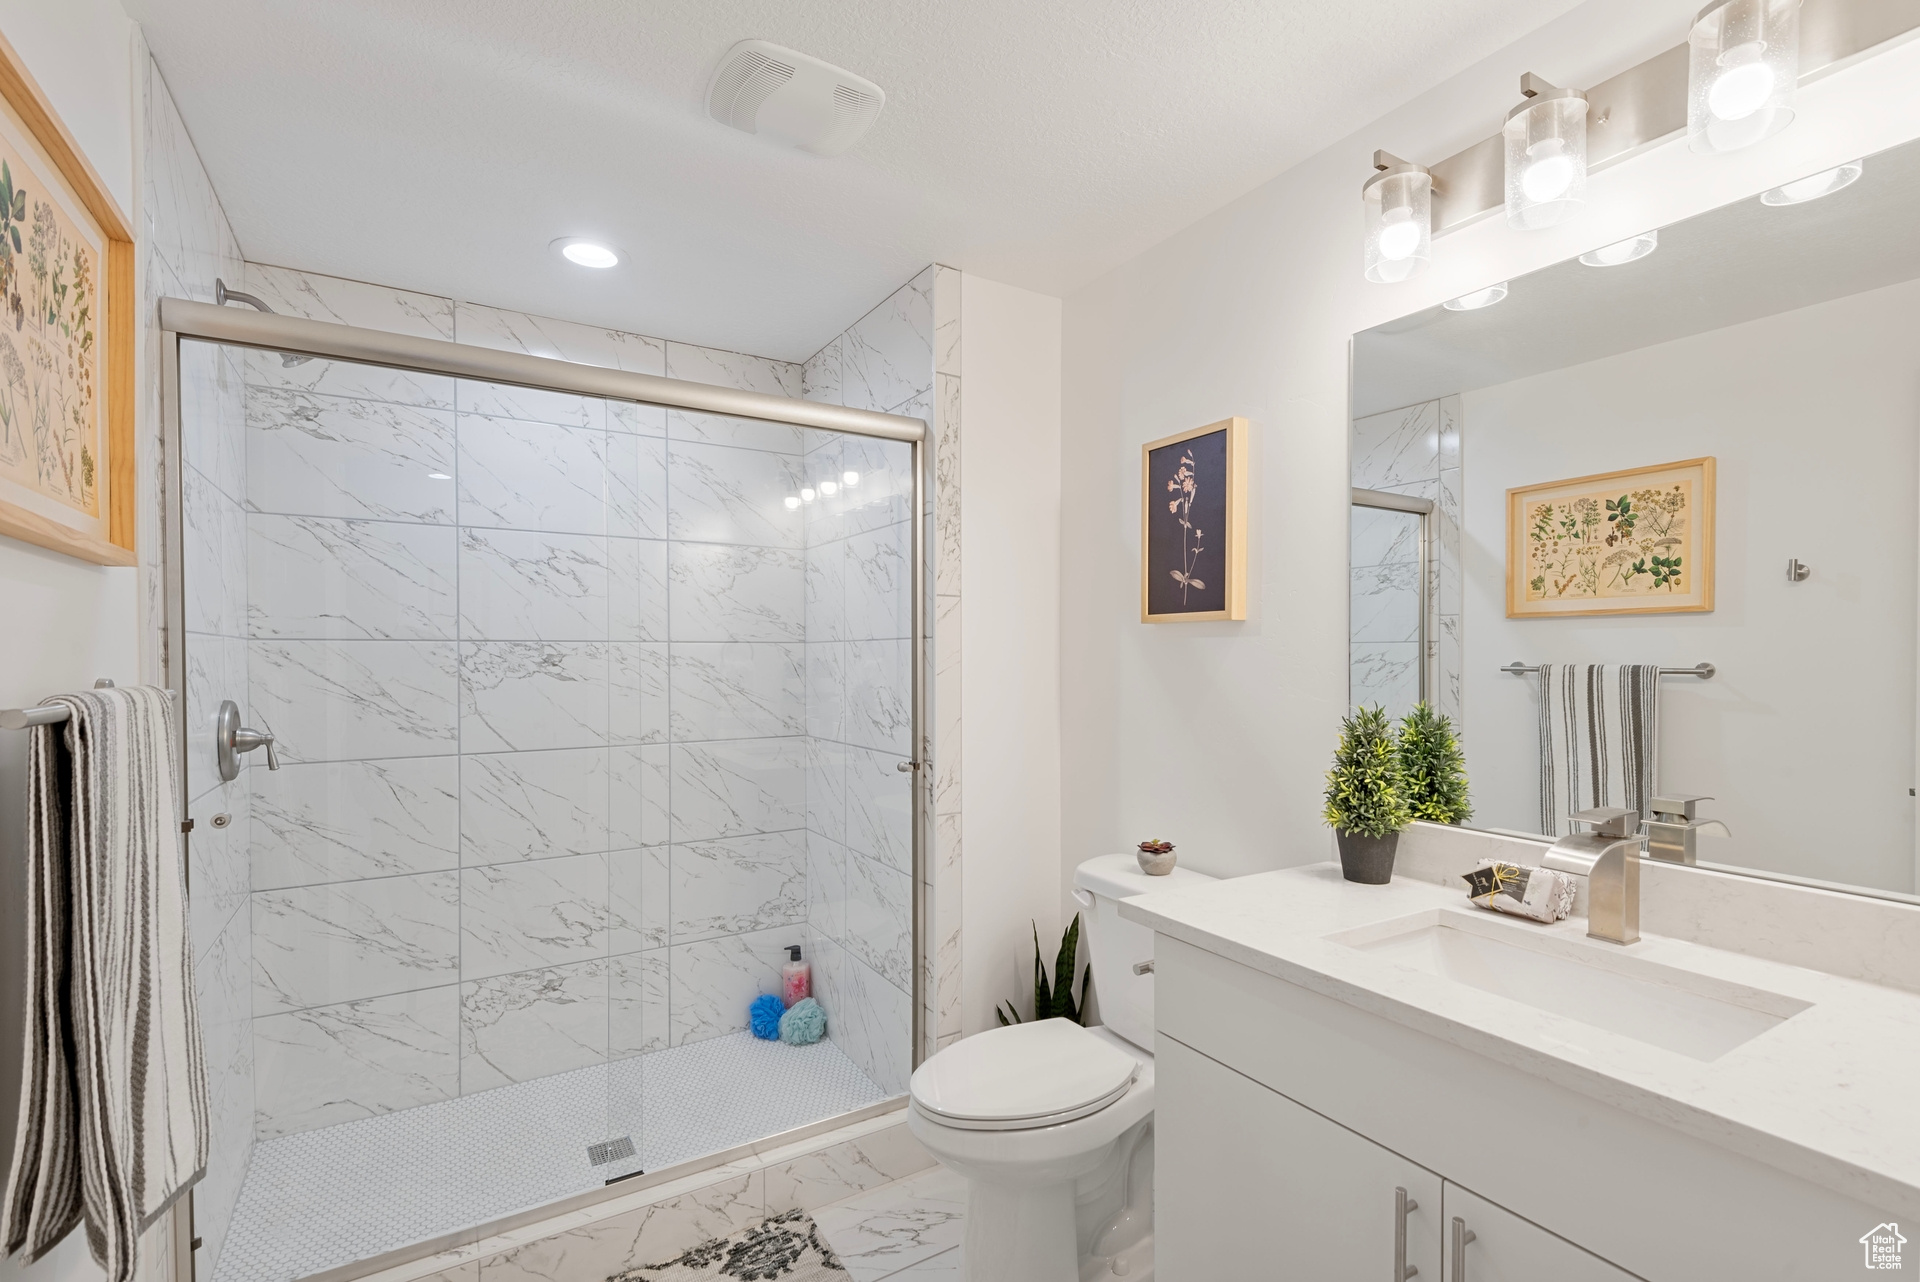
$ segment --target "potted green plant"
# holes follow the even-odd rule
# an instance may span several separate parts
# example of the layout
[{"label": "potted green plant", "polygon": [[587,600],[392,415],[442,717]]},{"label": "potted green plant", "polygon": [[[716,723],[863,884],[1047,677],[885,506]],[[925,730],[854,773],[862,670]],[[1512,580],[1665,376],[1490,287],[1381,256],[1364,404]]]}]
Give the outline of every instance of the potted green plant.
[{"label": "potted green plant", "polygon": [[1346,718],[1327,779],[1325,820],[1336,832],[1344,877],[1353,882],[1382,885],[1390,881],[1398,835],[1411,822],[1399,752],[1383,708],[1360,708]]},{"label": "potted green plant", "polygon": [[[1077,948],[1080,931],[1080,917],[1077,912],[1063,934],[1051,981],[1044,967],[1036,925],[1034,929],[1033,987],[1035,1019],[1064,1018],[1084,1025],[1086,1016],[1085,1004],[1087,985],[1091,975],[1090,965],[1081,975],[1079,996],[1076,1000],[1073,990],[1074,977],[1078,968]],[[1010,1001],[996,1007],[995,1012],[1002,1026],[1023,1022],[1015,1003]]]},{"label": "potted green plant", "polygon": [[1472,814],[1463,757],[1449,717],[1436,713],[1422,700],[1400,723],[1397,746],[1409,809],[1413,819],[1458,826]]}]

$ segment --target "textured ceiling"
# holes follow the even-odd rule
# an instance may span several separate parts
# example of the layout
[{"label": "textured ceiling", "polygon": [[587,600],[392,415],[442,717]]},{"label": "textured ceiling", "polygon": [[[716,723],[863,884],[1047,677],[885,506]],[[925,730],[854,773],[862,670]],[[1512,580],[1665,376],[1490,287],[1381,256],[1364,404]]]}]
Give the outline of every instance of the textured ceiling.
[{"label": "textured ceiling", "polygon": [[[1568,9],[1574,0],[974,0],[965,3],[545,0],[129,0],[249,257],[789,359],[802,359],[922,266],[935,260],[1044,293],[1063,294]],[[846,156],[828,160],[782,149],[709,120],[701,99],[708,75],[726,48],[748,36],[773,40],[840,64],[883,85],[889,99],[875,130]],[[547,248],[558,235],[595,235],[622,247],[628,262],[600,276],[567,266]]]}]

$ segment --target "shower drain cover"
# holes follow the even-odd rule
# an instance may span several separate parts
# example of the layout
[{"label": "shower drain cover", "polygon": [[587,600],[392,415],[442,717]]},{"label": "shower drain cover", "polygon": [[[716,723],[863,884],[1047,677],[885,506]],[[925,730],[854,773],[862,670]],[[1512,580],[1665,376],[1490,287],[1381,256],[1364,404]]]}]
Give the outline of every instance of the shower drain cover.
[{"label": "shower drain cover", "polygon": [[636,1151],[632,1139],[626,1135],[611,1140],[588,1145],[587,1150],[591,1165],[601,1165],[617,1160],[634,1156]]}]

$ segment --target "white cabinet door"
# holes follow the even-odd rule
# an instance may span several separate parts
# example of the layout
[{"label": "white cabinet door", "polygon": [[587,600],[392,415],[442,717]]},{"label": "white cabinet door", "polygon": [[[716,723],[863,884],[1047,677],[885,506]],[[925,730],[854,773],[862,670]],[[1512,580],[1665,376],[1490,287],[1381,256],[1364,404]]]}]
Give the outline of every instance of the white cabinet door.
[{"label": "white cabinet door", "polygon": [[[1530,1222],[1449,1182],[1444,1189],[1443,1210],[1448,1262],[1442,1282],[1635,1282],[1635,1276]],[[1455,1235],[1470,1231],[1474,1238],[1456,1249]]]},{"label": "white cabinet door", "polygon": [[1418,1270],[1416,1282],[1432,1282],[1440,1277],[1441,1179],[1424,1169],[1163,1035],[1156,1042],[1155,1275],[1171,1280],[1247,1280],[1251,1282],[1393,1282],[1398,1188],[1417,1206],[1406,1215],[1406,1264]]}]

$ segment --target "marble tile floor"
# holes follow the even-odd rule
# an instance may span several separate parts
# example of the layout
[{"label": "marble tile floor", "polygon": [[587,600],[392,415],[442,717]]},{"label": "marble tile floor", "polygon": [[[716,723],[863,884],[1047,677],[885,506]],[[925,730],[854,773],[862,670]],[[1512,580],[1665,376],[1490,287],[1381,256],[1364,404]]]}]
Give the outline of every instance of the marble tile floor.
[{"label": "marble tile floor", "polygon": [[938,1167],[814,1211],[813,1218],[855,1282],[959,1282],[966,1203],[966,1182],[948,1169]]},{"label": "marble tile floor", "polygon": [[[427,1105],[260,1142],[256,1147],[217,1269],[217,1282],[285,1282],[590,1190],[623,1173],[658,1169],[878,1103],[885,1095],[831,1040],[798,1048],[738,1033]],[[633,1138],[635,1156],[596,1166],[589,1163],[586,1146],[621,1136]]]}]

